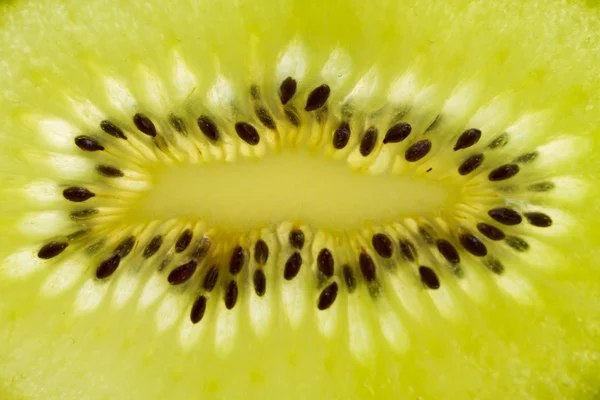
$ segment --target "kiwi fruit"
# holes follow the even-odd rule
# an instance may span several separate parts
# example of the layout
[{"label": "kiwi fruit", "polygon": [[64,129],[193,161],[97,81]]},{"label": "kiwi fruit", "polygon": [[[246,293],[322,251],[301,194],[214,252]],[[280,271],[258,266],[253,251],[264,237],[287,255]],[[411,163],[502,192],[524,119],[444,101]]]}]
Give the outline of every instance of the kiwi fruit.
[{"label": "kiwi fruit", "polygon": [[311,0],[251,1],[63,0],[16,1],[0,3],[0,398],[5,399],[530,399],[598,399],[600,395],[600,160],[600,13],[592,2],[547,0],[441,1],[434,0],[320,1]]}]

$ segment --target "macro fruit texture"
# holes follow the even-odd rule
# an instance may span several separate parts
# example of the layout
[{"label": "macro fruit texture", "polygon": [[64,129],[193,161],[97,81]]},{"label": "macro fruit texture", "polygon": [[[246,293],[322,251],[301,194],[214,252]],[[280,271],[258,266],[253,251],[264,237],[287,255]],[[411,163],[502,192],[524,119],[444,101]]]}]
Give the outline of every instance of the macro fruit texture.
[{"label": "macro fruit texture", "polygon": [[0,399],[293,399],[597,399],[600,394],[600,192],[600,16],[593,4],[574,1],[227,1],[38,1],[0,3]]}]

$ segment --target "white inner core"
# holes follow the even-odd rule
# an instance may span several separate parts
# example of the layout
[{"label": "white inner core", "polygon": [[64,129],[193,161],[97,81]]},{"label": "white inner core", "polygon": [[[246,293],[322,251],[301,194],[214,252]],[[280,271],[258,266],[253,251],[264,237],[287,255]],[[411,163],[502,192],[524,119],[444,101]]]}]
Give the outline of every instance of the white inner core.
[{"label": "white inner core", "polygon": [[345,163],[320,156],[297,152],[287,152],[277,155],[269,155],[257,160],[240,159],[233,164],[218,162],[196,165],[164,168],[156,173],[154,186],[131,208],[131,216],[136,219],[149,220],[178,218],[182,217],[201,219],[214,226],[226,226],[229,230],[258,228],[285,221],[303,222],[323,228],[334,229],[356,228],[367,224],[385,224],[409,217],[426,216],[432,217],[444,213],[451,204],[455,204],[452,188],[437,182],[430,182],[421,178],[384,174],[376,176],[352,171]]}]

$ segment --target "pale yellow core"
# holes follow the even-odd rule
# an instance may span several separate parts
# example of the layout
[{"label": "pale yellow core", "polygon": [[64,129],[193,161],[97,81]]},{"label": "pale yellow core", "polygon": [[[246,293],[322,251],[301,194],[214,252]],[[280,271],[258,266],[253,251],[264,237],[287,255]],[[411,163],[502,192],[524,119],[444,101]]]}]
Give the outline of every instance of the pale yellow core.
[{"label": "pale yellow core", "polygon": [[233,230],[243,230],[267,226],[284,221],[297,221],[328,229],[348,229],[372,224],[383,225],[409,217],[427,216],[433,217],[445,214],[456,201],[456,188],[421,177],[401,176],[390,174],[373,175],[366,173],[353,171],[343,162],[301,152],[286,152],[275,155],[269,155],[257,160],[239,160],[231,164],[220,162],[163,168],[157,171],[152,188],[130,209],[132,218],[143,221],[184,217],[206,221],[212,226],[225,226]]}]

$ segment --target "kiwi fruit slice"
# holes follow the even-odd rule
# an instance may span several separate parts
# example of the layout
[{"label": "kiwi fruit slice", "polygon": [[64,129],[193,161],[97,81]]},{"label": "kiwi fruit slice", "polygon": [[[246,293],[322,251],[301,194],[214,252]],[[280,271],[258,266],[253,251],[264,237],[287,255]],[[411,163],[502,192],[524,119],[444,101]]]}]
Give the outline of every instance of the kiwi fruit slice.
[{"label": "kiwi fruit slice", "polygon": [[600,397],[600,202],[600,90],[599,13],[593,4],[574,1],[313,1],[160,1],[11,1],[0,5],[0,383],[1,399],[235,399],[239,398],[440,399],[592,399]]}]

